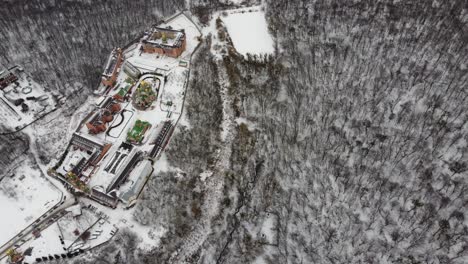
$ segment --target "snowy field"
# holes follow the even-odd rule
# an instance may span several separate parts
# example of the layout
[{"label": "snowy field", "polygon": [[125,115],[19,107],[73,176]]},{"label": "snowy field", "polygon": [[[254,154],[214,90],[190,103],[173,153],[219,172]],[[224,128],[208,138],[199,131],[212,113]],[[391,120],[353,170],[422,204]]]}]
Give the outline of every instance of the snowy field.
[{"label": "snowy field", "polygon": [[2,217],[0,221],[0,246],[4,244],[25,228],[31,224],[42,215],[61,201],[62,193],[45,178],[38,169],[32,169],[30,164],[26,163],[15,171],[15,176],[11,178],[6,176],[1,182],[0,189],[0,206],[4,212],[8,212],[8,217]]},{"label": "snowy field", "polygon": [[160,106],[163,111],[170,111],[175,113],[180,114],[182,110],[182,106],[184,98],[185,86],[186,81],[187,83],[188,73],[188,69],[183,67],[176,67],[168,76],[168,81],[165,86],[161,93],[161,99]]},{"label": "snowy field", "polygon": [[25,258],[25,262],[34,263],[36,258],[50,255],[67,253],[63,248],[59,237],[60,235],[60,230],[56,222],[41,232],[41,236],[39,238],[29,241],[22,246],[20,252],[25,252],[29,251]]},{"label": "snowy field", "polygon": [[161,226],[145,226],[138,223],[135,219],[133,215],[135,210],[135,206],[129,209],[125,209],[120,203],[116,209],[108,208],[97,203],[93,203],[100,213],[104,214],[109,217],[109,221],[113,223],[117,229],[127,229],[132,231],[138,234],[137,247],[146,250],[150,250],[158,246],[160,242],[160,238],[165,234],[166,230]]},{"label": "snowy field", "polygon": [[[18,129],[31,123],[40,117],[52,111],[55,107],[56,103],[51,94],[45,91],[43,87],[37,83],[29,76],[25,73],[14,70],[15,75],[19,78],[16,82],[18,84],[12,83],[4,89],[0,91],[0,121],[7,127],[14,129]],[[22,111],[22,107],[21,104],[17,105],[13,104],[15,100],[23,100],[28,109],[27,111]]]},{"label": "snowy field", "polygon": [[79,216],[75,216],[70,213],[62,217],[57,223],[59,227],[64,243],[64,247],[68,248],[74,244],[87,229],[96,223],[99,219],[97,216],[88,210],[82,210],[82,214]]},{"label": "snowy field", "polygon": [[253,9],[243,9],[228,11],[226,16],[221,18],[224,22],[235,47],[238,52],[244,55],[248,53],[253,54],[270,54],[274,52],[273,40],[268,31],[267,23],[265,17],[265,13],[257,8]]},{"label": "snowy field", "polygon": [[[115,226],[105,219],[107,216],[94,210],[90,207],[80,208],[83,204],[75,206],[79,212],[77,216],[71,211],[67,214],[41,232],[39,237],[28,241],[19,248],[19,252],[27,253],[25,256],[25,262],[30,263],[35,263],[36,258],[52,256],[59,256],[62,258],[64,254],[76,252],[79,249],[85,249],[94,247],[106,242],[112,238],[117,230]],[[86,230],[89,235],[87,239],[82,239],[78,237]]]}]

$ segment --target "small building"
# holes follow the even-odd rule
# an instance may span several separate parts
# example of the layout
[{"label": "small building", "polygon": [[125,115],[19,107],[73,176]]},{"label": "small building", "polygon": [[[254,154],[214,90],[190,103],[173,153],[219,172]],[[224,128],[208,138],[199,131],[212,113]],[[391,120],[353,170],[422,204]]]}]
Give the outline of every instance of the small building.
[{"label": "small building", "polygon": [[119,48],[115,48],[111,53],[111,54],[107,62],[104,72],[102,76],[102,84],[106,86],[113,86],[113,85],[117,78],[119,70],[123,60],[122,50]]},{"label": "small building", "polygon": [[114,103],[110,105],[109,110],[110,110],[112,114],[116,114],[116,113],[120,112],[121,108],[120,104],[116,103]]},{"label": "small building", "polygon": [[111,122],[113,119],[113,115],[110,110],[109,112],[109,110],[107,110],[107,109],[102,112],[102,121],[106,122],[107,123]]},{"label": "small building", "polygon": [[186,48],[186,36],[184,30],[175,30],[167,28],[153,27],[150,31],[146,33],[142,40],[142,51],[146,53],[156,53],[169,56],[175,58],[179,57]]},{"label": "small building", "polygon": [[179,66],[182,67],[188,68],[188,62],[184,60],[182,60],[179,62]]},{"label": "small building", "polygon": [[9,70],[4,68],[0,68],[0,90],[2,90],[8,86],[10,84],[18,80],[18,77],[15,75]]}]

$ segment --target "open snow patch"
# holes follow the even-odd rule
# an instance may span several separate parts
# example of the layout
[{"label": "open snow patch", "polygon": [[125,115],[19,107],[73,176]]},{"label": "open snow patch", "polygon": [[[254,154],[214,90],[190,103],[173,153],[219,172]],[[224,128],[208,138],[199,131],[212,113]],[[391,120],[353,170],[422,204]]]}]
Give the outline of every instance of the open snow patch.
[{"label": "open snow patch", "polygon": [[0,206],[5,215],[0,220],[0,246],[12,238],[34,222],[45,213],[53,209],[55,205],[59,203],[62,197],[61,191],[51,184],[37,168],[33,168],[34,165],[28,162],[26,162],[16,169],[14,176],[10,177],[6,177],[2,179],[0,187]]},{"label": "open snow patch", "polygon": [[209,170],[202,172],[199,176],[201,180],[202,181],[204,182],[207,178],[213,175],[213,172]]},{"label": "open snow patch", "polygon": [[229,34],[237,51],[245,56],[247,53],[254,54],[270,54],[274,52],[273,40],[270,34],[269,34],[264,12],[260,10],[243,10],[236,12],[229,12],[226,17],[222,18],[227,28]]}]

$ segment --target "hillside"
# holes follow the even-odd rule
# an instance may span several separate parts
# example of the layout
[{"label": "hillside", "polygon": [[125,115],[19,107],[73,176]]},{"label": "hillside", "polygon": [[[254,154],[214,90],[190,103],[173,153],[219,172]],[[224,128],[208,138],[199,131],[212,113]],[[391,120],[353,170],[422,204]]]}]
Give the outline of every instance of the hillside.
[{"label": "hillside", "polygon": [[[141,234],[122,229],[112,242],[70,263],[464,263],[468,261],[466,206],[467,201],[468,77],[468,9],[464,1],[344,1],[267,0],[263,6],[275,48],[275,54],[242,56],[235,51],[221,16],[214,31],[208,31],[194,58],[183,117],[165,154],[167,169],[151,178],[132,216],[144,227],[163,227],[166,231],[159,244],[151,249],[140,247]],[[110,2],[70,1],[58,4],[20,1],[3,1],[10,11],[0,9],[1,34],[7,40],[0,43],[0,58],[8,63],[22,64],[37,80],[67,95],[78,93],[63,106],[65,115],[38,123],[51,129],[51,137],[61,139],[65,132],[53,127],[69,118],[94,88],[106,56],[112,47],[131,40],[147,25],[186,6],[184,1],[121,1]],[[233,5],[225,1],[189,1],[190,10],[203,26],[216,19],[217,12]],[[2,149],[12,154],[0,157],[0,164],[8,165],[28,150],[27,136],[19,134],[1,138]],[[45,162],[54,157],[58,147],[49,140],[39,140],[39,150]],[[22,144],[11,145],[11,139]]]}]

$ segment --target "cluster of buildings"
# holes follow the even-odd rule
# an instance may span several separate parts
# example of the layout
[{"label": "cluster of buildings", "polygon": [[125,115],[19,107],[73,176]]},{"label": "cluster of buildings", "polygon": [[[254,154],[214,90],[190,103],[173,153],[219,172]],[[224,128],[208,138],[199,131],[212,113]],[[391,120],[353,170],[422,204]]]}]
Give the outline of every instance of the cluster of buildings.
[{"label": "cluster of buildings", "polygon": [[[176,58],[180,56],[186,49],[186,35],[184,29],[178,30],[154,26],[149,31],[145,32],[143,36],[140,40],[140,52],[155,54],[165,55],[169,57]],[[130,76],[137,78],[141,75],[141,71],[129,62],[124,62],[124,58],[122,50],[119,48],[115,48],[111,53],[106,64],[105,70],[103,72],[101,81],[104,86],[110,87],[114,86],[121,68]]]},{"label": "cluster of buildings", "polygon": [[[72,138],[65,152],[57,164],[50,172],[54,176],[59,179],[70,189],[76,193],[80,193],[107,206],[115,208],[120,201],[129,206],[133,205],[153,170],[153,161],[167,143],[174,127],[171,121],[162,122],[158,119],[150,118],[150,122],[134,119],[125,120],[123,113],[130,113],[143,111],[156,100],[162,80],[151,76],[162,76],[155,70],[148,70],[141,66],[137,67],[128,60],[128,50],[124,51],[115,47],[108,59],[100,82],[107,88],[100,100],[96,105],[96,109],[87,116]],[[145,32],[137,44],[132,56],[138,58],[144,53],[151,54],[159,54],[173,59],[178,57],[186,50],[186,36],[184,30],[175,30],[171,28],[152,27],[149,31]],[[134,120],[134,127],[129,127],[127,132],[122,136],[112,137],[111,142],[106,140],[110,130],[123,125],[122,132],[129,120]],[[156,126],[154,138],[143,143],[142,140],[154,124]],[[122,111],[122,106],[134,105],[130,110]],[[154,146],[150,147],[141,149],[147,143]],[[161,111],[158,107],[147,111]],[[132,100],[133,104],[127,104],[128,100]],[[119,120],[114,121],[119,114]],[[109,128],[110,123],[114,124]]]},{"label": "cluster of buildings", "polygon": [[[76,132],[73,136],[65,152],[54,168],[49,172],[64,183],[66,187],[76,192],[80,192],[92,198],[95,192],[89,184],[100,165],[101,160],[105,157],[112,145],[112,144],[103,142],[94,137]],[[111,196],[109,199],[105,199],[106,205],[115,207],[117,203]]]},{"label": "cluster of buildings", "polygon": [[[120,204],[128,208],[135,204],[146,183],[153,173],[155,161],[168,143],[182,110],[188,72],[188,63],[178,57],[187,58],[197,47],[191,42],[187,43],[187,35],[195,41],[200,31],[190,19],[182,13],[166,21],[163,27],[154,26],[139,38],[122,48],[114,48],[106,62],[99,87],[95,93],[101,97],[96,101],[94,109],[82,121],[55,165],[47,173],[57,179],[73,194],[91,199],[111,208],[116,208]],[[7,252],[11,263],[35,263],[70,258],[111,239],[116,231],[102,214],[96,214],[96,208],[90,205],[85,208],[74,206],[62,209],[74,202],[62,195],[64,200],[54,206],[58,213],[54,211],[45,219],[46,214],[37,218],[34,223],[45,223],[42,230],[33,230],[34,240],[23,242],[24,235],[20,233],[12,244],[21,241],[21,245],[14,244],[14,249]],[[19,67],[18,69],[0,70],[0,119],[12,120],[11,116],[15,114],[17,121],[15,127],[32,122],[49,110],[48,105],[62,98],[54,93],[52,98],[40,87]],[[46,202],[38,201],[37,203],[47,205],[54,199],[47,196]],[[30,195],[31,188],[25,188],[27,194]],[[26,109],[27,115],[21,111],[21,107]],[[186,29],[174,30],[171,26]],[[169,103],[176,107],[168,108]],[[173,82],[180,79],[185,81]]]},{"label": "cluster of buildings", "polygon": [[0,68],[0,90],[2,90],[12,83],[16,82],[18,79],[18,77],[11,71],[5,68]]},{"label": "cluster of buildings", "polygon": [[87,182],[91,177],[95,171],[99,163],[109,150],[112,144],[100,141],[93,137],[79,133],[75,133],[72,137],[66,150],[61,159],[54,169],[59,174],[57,175],[65,179],[71,173],[77,177],[82,182]]},{"label": "cluster of buildings", "polygon": [[59,96],[55,96],[45,90],[42,86],[37,83],[19,66],[15,66],[8,69],[0,66],[0,121],[6,128],[17,130],[29,124],[51,112],[51,111],[55,109]]},{"label": "cluster of buildings", "polygon": [[107,130],[107,124],[114,120],[114,115],[121,111],[121,105],[110,97],[101,102],[98,109],[90,114],[90,116],[86,125],[90,134],[98,134],[103,132]]},{"label": "cluster of buildings", "polygon": [[[114,151],[110,150],[113,144],[101,142],[95,138],[84,135],[79,133],[75,133],[67,149],[60,160],[50,173],[64,183],[69,189],[82,194],[104,205],[115,208],[120,200],[130,207],[143,188],[144,184],[153,171],[152,162],[146,159],[143,152],[126,142],[121,142],[119,146]],[[104,158],[107,162],[101,162]]]}]

